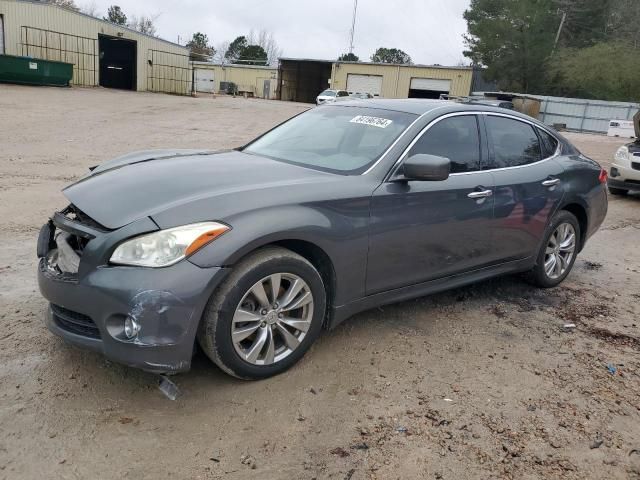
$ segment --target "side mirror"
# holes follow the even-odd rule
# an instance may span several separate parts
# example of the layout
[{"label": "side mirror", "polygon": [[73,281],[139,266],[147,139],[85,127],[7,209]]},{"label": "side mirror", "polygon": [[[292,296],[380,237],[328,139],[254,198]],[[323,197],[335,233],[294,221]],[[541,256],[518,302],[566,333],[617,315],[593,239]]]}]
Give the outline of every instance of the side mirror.
[{"label": "side mirror", "polygon": [[451,165],[449,158],[426,154],[416,154],[406,159],[402,165],[402,173],[406,180],[431,181],[440,181],[445,180],[449,177]]}]

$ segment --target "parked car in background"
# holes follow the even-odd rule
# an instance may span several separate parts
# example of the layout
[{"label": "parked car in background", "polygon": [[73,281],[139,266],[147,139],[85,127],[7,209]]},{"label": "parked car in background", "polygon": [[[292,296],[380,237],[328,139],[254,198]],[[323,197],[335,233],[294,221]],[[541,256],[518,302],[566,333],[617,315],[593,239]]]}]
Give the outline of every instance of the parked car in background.
[{"label": "parked car in background", "polygon": [[63,191],[71,205],[53,215],[41,229],[37,244],[39,288],[49,303],[46,320],[49,330],[75,344],[98,351],[115,361],[159,373],[188,370],[197,341],[208,357],[227,373],[248,380],[277,375],[297,362],[322,332],[360,311],[448,289],[503,274],[525,271],[535,286],[555,287],[566,278],[589,237],[599,228],[607,212],[606,172],[557,133],[534,119],[502,109],[446,101],[374,100],[344,101],[308,110],[236,150],[218,152],[187,150],[138,152],[103,163]]},{"label": "parked car in background", "polygon": [[341,100],[349,98],[349,92],[342,90],[337,90],[327,89],[318,95],[316,99],[316,104],[319,105],[325,103],[329,103],[334,102],[337,100]]},{"label": "parked car in background", "polygon": [[610,171],[608,183],[609,192],[614,195],[624,195],[631,191],[640,191],[640,139],[621,147],[616,152]]},{"label": "parked car in background", "polygon": [[356,92],[355,93],[351,93],[349,94],[351,98],[360,99],[370,99],[375,98],[370,93],[366,93]]}]

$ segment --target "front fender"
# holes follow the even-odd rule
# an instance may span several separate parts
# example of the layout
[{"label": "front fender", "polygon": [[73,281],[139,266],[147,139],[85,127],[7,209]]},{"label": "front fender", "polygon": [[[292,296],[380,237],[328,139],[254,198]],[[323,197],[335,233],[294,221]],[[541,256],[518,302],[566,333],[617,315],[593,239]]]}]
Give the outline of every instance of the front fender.
[{"label": "front fender", "polygon": [[286,240],[296,240],[308,242],[323,250],[331,260],[336,274],[335,296],[334,303],[340,305],[363,296],[366,271],[368,238],[369,202],[361,200],[357,202],[326,202],[321,205],[298,205],[271,207],[246,212],[224,220],[232,226],[232,230],[228,232],[190,257],[189,261],[201,267],[231,267],[250,252],[267,245]]}]

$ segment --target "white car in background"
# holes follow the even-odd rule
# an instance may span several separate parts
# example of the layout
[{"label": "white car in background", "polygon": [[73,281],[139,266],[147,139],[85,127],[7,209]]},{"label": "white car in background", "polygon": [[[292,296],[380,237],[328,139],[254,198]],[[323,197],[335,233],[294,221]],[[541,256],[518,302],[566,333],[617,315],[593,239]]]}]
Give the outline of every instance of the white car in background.
[{"label": "white car in background", "polygon": [[633,142],[619,148],[615,155],[609,175],[608,184],[609,192],[614,195],[625,195],[629,190],[640,191],[640,139],[635,142]]},{"label": "white car in background", "polygon": [[318,95],[316,99],[316,104],[319,105],[326,103],[334,102],[340,100],[349,99],[349,92],[342,90],[337,90],[327,89]]}]

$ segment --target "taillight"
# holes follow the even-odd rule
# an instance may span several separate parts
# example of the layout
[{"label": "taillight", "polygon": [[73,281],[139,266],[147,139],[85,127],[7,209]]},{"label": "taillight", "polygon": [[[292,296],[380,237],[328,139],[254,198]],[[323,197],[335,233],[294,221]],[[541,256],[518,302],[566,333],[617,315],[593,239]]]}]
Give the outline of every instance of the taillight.
[{"label": "taillight", "polygon": [[601,169],[599,176],[599,181],[601,184],[605,184],[607,182],[608,176],[607,172],[605,169]]}]

